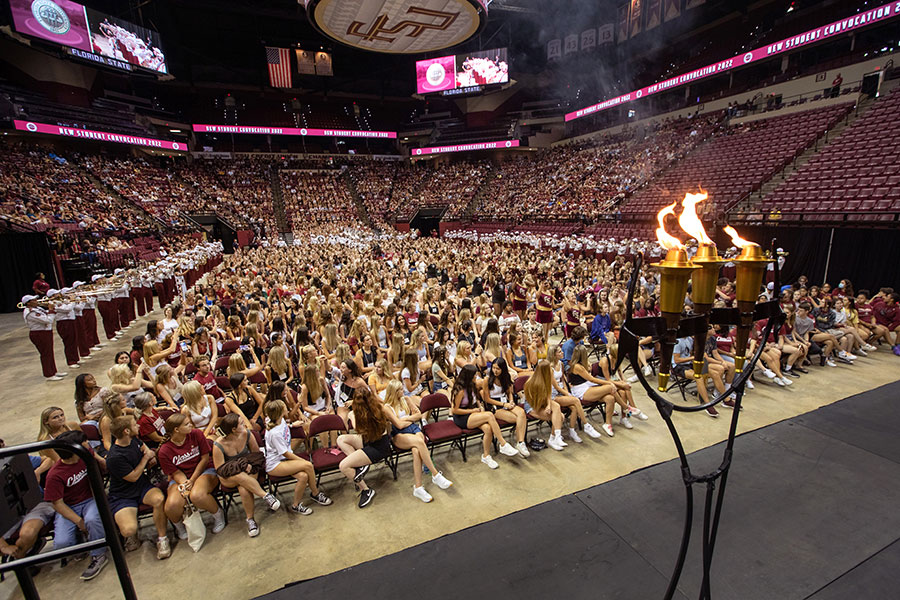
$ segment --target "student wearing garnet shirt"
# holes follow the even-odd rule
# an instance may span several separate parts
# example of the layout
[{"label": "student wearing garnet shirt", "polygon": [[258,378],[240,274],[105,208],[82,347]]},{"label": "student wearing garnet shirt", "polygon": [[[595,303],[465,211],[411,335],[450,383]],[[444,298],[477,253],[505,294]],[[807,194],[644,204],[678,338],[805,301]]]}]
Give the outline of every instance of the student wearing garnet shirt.
[{"label": "student wearing garnet shirt", "polygon": [[107,454],[107,471],[109,475],[109,504],[120,533],[125,539],[125,551],[137,550],[140,546],[138,535],[138,509],[141,503],[151,506],[153,510],[153,519],[157,533],[157,558],[161,560],[167,558],[172,554],[167,532],[167,518],[164,510],[165,496],[159,488],[153,486],[145,471],[147,465],[156,460],[155,452],[138,439],[138,427],[132,415],[116,417],[111,424],[111,431],[116,440]]},{"label": "student wearing garnet shirt", "polygon": [[896,354],[900,349],[900,304],[900,294],[892,292],[886,292],[882,289],[873,299],[871,303],[875,322],[879,325],[894,333],[894,338],[891,342],[889,334],[884,336],[894,348]]},{"label": "student wearing garnet shirt", "polygon": [[159,449],[158,458],[162,471],[170,478],[165,507],[166,516],[173,522],[177,534],[180,539],[187,539],[187,531],[182,521],[187,498],[198,508],[213,514],[214,520],[213,533],[220,533],[226,525],[224,513],[219,507],[211,494],[219,482],[217,475],[210,461],[211,446],[209,441],[201,430],[195,429],[188,417],[177,412],[166,420],[165,427],[170,437]]},{"label": "student wearing garnet shirt", "polygon": [[[55,450],[60,459],[48,471],[43,498],[52,504],[57,513],[54,522],[54,548],[60,549],[75,545],[78,531],[85,535],[92,541],[104,538],[103,525],[90,486],[85,462],[70,450],[59,448]],[[107,563],[106,547],[91,550],[91,560],[88,567],[81,575],[81,580],[89,580],[97,576]],[[86,441],[86,436],[81,430],[63,432],[56,439],[61,442],[83,445]]]},{"label": "student wearing garnet shirt", "polygon": [[193,380],[199,382],[204,388],[205,394],[213,396],[217,404],[224,402],[224,394],[217,385],[215,377],[211,370],[211,364],[208,356],[203,355],[194,359],[194,364],[197,370]]},{"label": "student wearing garnet shirt", "polygon": [[869,344],[880,343],[880,339],[890,344],[889,330],[885,327],[877,323],[874,316],[874,309],[871,302],[869,302],[869,290],[860,290],[856,300],[856,307],[858,315],[858,319],[861,330],[869,332],[868,340]]},{"label": "student wearing garnet shirt", "polygon": [[165,441],[166,429],[165,431],[164,420],[154,408],[155,398],[152,394],[145,392],[135,397],[135,415],[137,419],[136,423],[138,430],[137,438],[155,450],[158,446]]}]

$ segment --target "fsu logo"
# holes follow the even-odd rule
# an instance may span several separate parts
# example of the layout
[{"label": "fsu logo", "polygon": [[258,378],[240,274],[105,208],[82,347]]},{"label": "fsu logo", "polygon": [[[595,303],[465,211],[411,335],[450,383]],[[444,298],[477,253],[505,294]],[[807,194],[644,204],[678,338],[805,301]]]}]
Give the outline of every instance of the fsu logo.
[{"label": "fsu logo", "polygon": [[440,63],[434,63],[426,70],[426,78],[429,84],[433,86],[437,86],[443,82],[446,75],[446,71]]},{"label": "fsu logo", "polygon": [[70,29],[70,21],[66,13],[61,7],[51,0],[36,0],[31,7],[31,12],[37,22],[45,29],[49,32],[58,35],[65,35]]},{"label": "fsu logo", "polygon": [[426,30],[444,31],[457,19],[460,13],[448,13],[442,11],[412,6],[407,9],[408,14],[417,14],[442,19],[439,23],[435,24],[404,19],[392,27],[387,27],[388,16],[384,14],[378,16],[367,32],[359,31],[365,24],[354,20],[347,29],[347,34],[359,37],[366,41],[372,41],[376,40],[391,43],[395,41],[397,37],[386,37],[390,35],[395,35],[409,28],[405,35],[414,38],[418,37]]}]

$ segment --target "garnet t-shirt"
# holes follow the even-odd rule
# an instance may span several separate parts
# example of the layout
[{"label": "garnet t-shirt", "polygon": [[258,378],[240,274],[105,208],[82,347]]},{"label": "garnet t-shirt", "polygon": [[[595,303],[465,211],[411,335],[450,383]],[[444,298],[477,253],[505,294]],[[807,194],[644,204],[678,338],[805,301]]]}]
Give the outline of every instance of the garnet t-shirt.
[{"label": "garnet t-shirt", "polygon": [[88,478],[86,464],[79,458],[76,463],[68,464],[61,460],[54,464],[47,474],[44,493],[44,499],[49,502],[61,500],[70,507],[90,499],[92,495]]},{"label": "garnet t-shirt", "polygon": [[220,388],[217,385],[214,374],[210,372],[205,375],[202,375],[198,372],[193,379],[202,385],[206,394],[211,395],[215,398],[218,403],[224,401],[224,395]]},{"label": "garnet t-shirt", "polygon": [[149,441],[149,435],[155,432],[164,437],[166,433],[163,419],[155,409],[151,409],[151,413],[149,416],[143,412],[137,422],[139,429],[139,437],[145,441]]},{"label": "garnet t-shirt", "polygon": [[211,449],[207,438],[200,429],[192,429],[181,446],[175,445],[172,441],[168,441],[161,446],[158,452],[158,457],[161,468],[164,473],[171,477],[175,471],[179,470],[189,477],[193,474],[202,457],[210,453]]}]

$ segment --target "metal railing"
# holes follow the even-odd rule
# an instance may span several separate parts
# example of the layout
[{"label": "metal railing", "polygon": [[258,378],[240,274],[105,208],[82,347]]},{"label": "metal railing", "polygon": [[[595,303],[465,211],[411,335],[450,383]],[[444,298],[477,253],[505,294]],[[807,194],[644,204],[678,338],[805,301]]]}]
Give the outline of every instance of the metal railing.
[{"label": "metal railing", "polygon": [[0,573],[13,571],[18,579],[19,585],[26,600],[40,600],[40,596],[30,571],[31,567],[43,564],[92,550],[106,547],[110,549],[125,600],[138,600],[127,564],[124,551],[107,498],[100,469],[91,452],[80,445],[66,443],[55,440],[48,441],[36,442],[0,449],[0,459],[17,455],[56,449],[64,449],[72,452],[85,462],[90,486],[104,530],[104,536],[100,539],[84,542],[68,547],[13,560],[0,564]]}]

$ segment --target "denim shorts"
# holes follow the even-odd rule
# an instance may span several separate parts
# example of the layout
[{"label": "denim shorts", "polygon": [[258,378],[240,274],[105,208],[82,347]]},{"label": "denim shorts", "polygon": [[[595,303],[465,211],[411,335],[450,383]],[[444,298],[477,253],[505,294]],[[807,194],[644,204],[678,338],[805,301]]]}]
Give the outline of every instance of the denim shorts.
[{"label": "denim shorts", "polygon": [[[201,476],[204,475],[211,475],[217,477],[217,474],[215,468],[209,467],[202,472]],[[168,486],[170,486],[177,483],[174,479],[171,479],[168,484]]]}]

